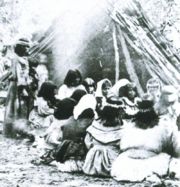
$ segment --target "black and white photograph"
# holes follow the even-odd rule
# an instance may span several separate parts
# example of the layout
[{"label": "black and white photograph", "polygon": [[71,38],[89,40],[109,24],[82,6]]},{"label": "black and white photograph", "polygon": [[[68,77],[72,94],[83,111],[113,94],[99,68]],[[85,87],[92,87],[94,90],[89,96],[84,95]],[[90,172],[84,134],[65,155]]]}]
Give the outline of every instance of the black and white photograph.
[{"label": "black and white photograph", "polygon": [[0,151],[0,187],[180,187],[180,0],[0,0]]}]

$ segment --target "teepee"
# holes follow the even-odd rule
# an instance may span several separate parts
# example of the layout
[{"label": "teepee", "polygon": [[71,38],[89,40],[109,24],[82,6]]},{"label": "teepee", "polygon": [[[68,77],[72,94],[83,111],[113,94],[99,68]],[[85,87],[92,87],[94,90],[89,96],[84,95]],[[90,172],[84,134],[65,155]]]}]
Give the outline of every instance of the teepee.
[{"label": "teepee", "polygon": [[[125,62],[127,70],[131,80],[135,81],[140,95],[143,91],[139,82],[136,70],[134,68],[133,58],[132,60],[128,51],[128,47],[133,48],[138,54],[142,56],[142,62],[149,73],[153,77],[157,77],[165,84],[170,84],[178,87],[180,83],[180,60],[177,54],[173,54],[173,49],[170,48],[166,39],[163,35],[159,33],[155,27],[150,21],[145,14],[141,6],[136,0],[127,2],[127,6],[122,8],[121,3],[117,3],[111,15],[111,17],[114,23],[114,29],[116,30],[115,43],[119,42],[121,46],[121,50],[122,50],[125,58]],[[114,50],[117,57],[118,50]]]}]

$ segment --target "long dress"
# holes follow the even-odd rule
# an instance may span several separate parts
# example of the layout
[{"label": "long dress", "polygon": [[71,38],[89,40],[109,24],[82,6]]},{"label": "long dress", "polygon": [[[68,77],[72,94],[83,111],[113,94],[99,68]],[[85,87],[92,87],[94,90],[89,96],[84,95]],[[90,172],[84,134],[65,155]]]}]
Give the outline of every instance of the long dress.
[{"label": "long dress", "polygon": [[117,157],[119,153],[119,148],[118,146],[120,138],[119,132],[120,134],[120,128],[119,126],[113,127],[106,127],[102,125],[100,121],[94,121],[91,126],[87,129],[87,134],[85,140],[86,145],[89,150],[87,154],[83,168],[83,172],[86,174],[90,175],[103,176],[110,176],[111,165],[112,163]]},{"label": "long dress", "polygon": [[141,129],[135,126],[127,126],[121,130],[121,139],[120,143],[121,153],[112,165],[111,176],[115,179],[119,181],[129,181],[133,182],[142,181],[146,179],[146,178],[155,174],[158,176],[162,176],[167,175],[171,156],[176,156],[180,153],[180,149],[178,141],[178,133],[177,129],[167,123],[163,122],[152,128],[146,129]]}]

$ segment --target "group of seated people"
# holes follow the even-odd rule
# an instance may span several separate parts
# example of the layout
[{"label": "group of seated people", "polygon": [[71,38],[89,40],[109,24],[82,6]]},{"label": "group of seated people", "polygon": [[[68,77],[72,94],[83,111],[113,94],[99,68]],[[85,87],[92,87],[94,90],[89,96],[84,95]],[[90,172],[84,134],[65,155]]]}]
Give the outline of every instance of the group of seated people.
[{"label": "group of seated people", "polygon": [[[43,139],[44,151],[38,161],[42,164],[47,164],[56,166],[59,171],[66,172],[82,172],[89,175],[108,177],[112,177],[118,181],[131,181],[133,182],[146,180],[150,177],[154,175],[158,177],[170,176],[176,178],[180,178],[180,171],[177,169],[180,165],[180,135],[178,130],[179,124],[178,125],[179,110],[178,91],[171,85],[162,85],[158,78],[151,78],[147,83],[147,92],[141,97],[139,97],[135,85],[127,79],[121,79],[113,85],[109,79],[104,79],[96,83],[92,78],[87,78],[83,80],[81,74],[78,70],[69,70],[64,80],[64,84],[59,88],[53,83],[49,81],[43,83],[40,87],[34,107],[29,116],[31,131],[36,134],[36,140]],[[36,145],[38,149],[39,142],[37,140]]]}]

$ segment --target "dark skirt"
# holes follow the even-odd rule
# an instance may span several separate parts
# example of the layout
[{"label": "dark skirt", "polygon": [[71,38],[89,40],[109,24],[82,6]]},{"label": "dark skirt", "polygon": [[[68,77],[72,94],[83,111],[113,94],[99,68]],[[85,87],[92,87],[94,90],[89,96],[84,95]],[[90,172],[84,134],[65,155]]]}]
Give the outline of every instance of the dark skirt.
[{"label": "dark skirt", "polygon": [[71,159],[78,160],[84,160],[86,155],[87,151],[85,144],[81,142],[75,142],[71,140],[64,140],[56,149],[54,153],[54,156],[55,160],[62,163],[66,161],[67,160]]}]

